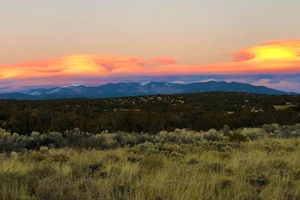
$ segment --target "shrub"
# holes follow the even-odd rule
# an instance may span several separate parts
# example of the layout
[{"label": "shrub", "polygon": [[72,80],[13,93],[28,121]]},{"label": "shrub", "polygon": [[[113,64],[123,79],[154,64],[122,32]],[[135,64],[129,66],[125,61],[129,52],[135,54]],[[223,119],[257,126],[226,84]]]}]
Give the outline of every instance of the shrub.
[{"label": "shrub", "polygon": [[91,164],[88,166],[88,167],[91,173],[93,173],[97,172],[97,171],[102,169],[103,165],[103,163],[101,162],[96,162]]},{"label": "shrub", "polygon": [[268,133],[275,133],[275,131],[279,129],[279,125],[276,123],[274,123],[270,125],[263,125],[262,128]]},{"label": "shrub", "polygon": [[222,129],[222,131],[224,135],[225,136],[229,136],[230,132],[230,127],[228,125],[224,125]]},{"label": "shrub", "polygon": [[208,170],[214,173],[220,173],[223,168],[221,164],[217,162],[213,163],[207,165]]},{"label": "shrub", "polygon": [[64,163],[69,161],[70,160],[70,156],[67,155],[62,153],[58,153],[51,155],[51,156],[55,162]]},{"label": "shrub", "polygon": [[49,166],[43,165],[39,165],[41,166],[37,166],[27,173],[32,177],[36,177],[40,180],[45,178],[56,174],[57,172],[55,168]]},{"label": "shrub", "polygon": [[250,139],[244,134],[240,132],[242,131],[234,131],[230,133],[229,137],[229,141],[234,142],[235,142],[239,143],[248,141]]},{"label": "shrub", "polygon": [[121,160],[121,157],[116,154],[107,154],[104,159],[105,162],[110,162],[115,163]]},{"label": "shrub", "polygon": [[60,132],[51,132],[47,134],[43,134],[42,136],[43,140],[43,144],[44,146],[48,146],[59,147],[57,148],[64,146],[64,141],[65,141]]},{"label": "shrub", "polygon": [[262,138],[265,133],[264,129],[258,128],[243,128],[241,132],[241,134],[242,134],[246,135],[249,139],[254,140],[256,140]]},{"label": "shrub", "polygon": [[189,165],[194,165],[198,164],[198,162],[196,158],[191,158],[188,162]]},{"label": "shrub", "polygon": [[224,139],[222,134],[220,133],[215,129],[212,129],[208,130],[208,131],[204,133],[204,139],[208,140],[209,141],[222,141]]},{"label": "shrub", "polygon": [[250,174],[249,176],[248,174],[247,180],[249,184],[254,186],[261,187],[267,185],[269,183],[269,179],[263,174]]},{"label": "shrub", "polygon": [[153,154],[146,157],[142,160],[141,159],[140,165],[142,169],[148,172],[154,172],[158,170],[163,168],[164,164],[164,161],[162,156],[160,155]]},{"label": "shrub", "polygon": [[224,190],[227,189],[231,188],[234,184],[234,183],[233,179],[229,178],[224,178],[220,180],[219,185],[220,189]]},{"label": "shrub", "polygon": [[283,126],[281,127],[280,128],[280,129],[275,131],[275,135],[278,137],[285,138],[290,138],[292,137],[292,133],[294,130],[295,129],[291,126]]}]

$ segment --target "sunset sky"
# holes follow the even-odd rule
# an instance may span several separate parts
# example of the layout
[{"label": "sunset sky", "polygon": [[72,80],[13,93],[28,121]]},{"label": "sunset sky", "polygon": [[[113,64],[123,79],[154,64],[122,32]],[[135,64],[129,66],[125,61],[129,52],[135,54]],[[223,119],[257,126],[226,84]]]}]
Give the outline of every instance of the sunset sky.
[{"label": "sunset sky", "polygon": [[300,0],[254,0],[250,1],[242,0],[211,0],[207,1],[193,0],[178,1],[174,0],[53,0],[49,1],[33,0],[3,0],[0,7],[0,21],[1,25],[0,38],[1,43],[0,52],[0,92],[19,90],[30,88],[60,86],[75,84],[92,85],[99,85],[111,82],[132,81],[165,81],[183,83],[212,80],[221,81],[234,81],[265,86],[286,91],[300,92]]}]

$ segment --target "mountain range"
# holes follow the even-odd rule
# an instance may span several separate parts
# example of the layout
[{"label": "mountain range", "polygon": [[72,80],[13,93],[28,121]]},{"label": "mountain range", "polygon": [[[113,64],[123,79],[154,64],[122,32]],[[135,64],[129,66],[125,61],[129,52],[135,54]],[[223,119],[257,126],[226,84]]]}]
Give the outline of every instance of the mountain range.
[{"label": "mountain range", "polygon": [[171,83],[165,82],[142,82],[120,83],[111,83],[99,86],[85,86],[81,85],[77,86],[57,87],[51,88],[39,88],[18,92],[4,93],[0,94],[0,99],[34,100],[54,99],[65,98],[105,98],[112,97],[135,96],[144,95],[167,94],[195,93],[198,92],[239,92],[263,94],[275,95],[294,94],[297,93],[289,93],[261,86],[256,86],[248,84],[233,82],[228,83],[223,81],[220,82],[212,81],[206,82],[198,82],[186,84]]}]

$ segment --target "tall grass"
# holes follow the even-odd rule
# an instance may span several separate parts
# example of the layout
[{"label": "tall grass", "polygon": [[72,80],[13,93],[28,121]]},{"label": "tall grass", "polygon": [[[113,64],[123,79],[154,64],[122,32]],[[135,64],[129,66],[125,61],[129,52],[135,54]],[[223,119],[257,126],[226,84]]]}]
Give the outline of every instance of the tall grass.
[{"label": "tall grass", "polygon": [[[102,150],[70,148],[59,148],[61,149],[43,147],[38,150],[32,150],[25,152],[0,153],[0,200],[35,200],[40,199],[61,200],[123,199],[137,200],[144,199],[155,200],[168,199],[172,200],[213,199],[273,199],[300,199],[300,189],[299,185],[300,177],[300,138],[291,139],[279,138],[264,138],[242,142],[223,140],[212,141],[200,136],[189,133],[183,138],[179,137],[179,129],[178,134],[174,133],[161,133],[156,136],[157,142],[145,141],[135,145],[127,145],[114,149]],[[178,143],[178,138],[182,139]]]}]

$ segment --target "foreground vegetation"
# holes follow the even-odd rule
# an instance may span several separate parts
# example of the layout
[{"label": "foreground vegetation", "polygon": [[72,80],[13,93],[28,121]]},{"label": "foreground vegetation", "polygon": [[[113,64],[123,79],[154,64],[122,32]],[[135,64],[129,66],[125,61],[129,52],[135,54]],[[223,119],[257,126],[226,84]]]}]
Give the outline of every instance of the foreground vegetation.
[{"label": "foreground vegetation", "polygon": [[275,96],[240,93],[201,93],[195,94],[118,98],[110,99],[68,99],[41,101],[22,101],[4,100],[0,101],[0,200],[48,200],[137,199],[161,200],[224,199],[300,199],[300,156],[300,111],[300,96]]},{"label": "foreground vegetation", "polygon": [[0,160],[0,199],[18,199],[23,200],[50,199],[72,200],[91,199],[170,199],[174,200],[193,199],[300,199],[300,189],[299,185],[300,177],[300,125],[286,126],[272,125],[263,125],[259,128],[247,128],[231,130],[226,126],[218,131],[214,129],[199,132],[183,129],[177,129],[171,132],[162,131],[155,135],[119,132],[115,133],[103,132],[99,134],[91,134],[75,129],[61,133],[57,132],[52,132],[45,134],[34,132],[27,136],[0,130],[0,145],[1,149]]}]

